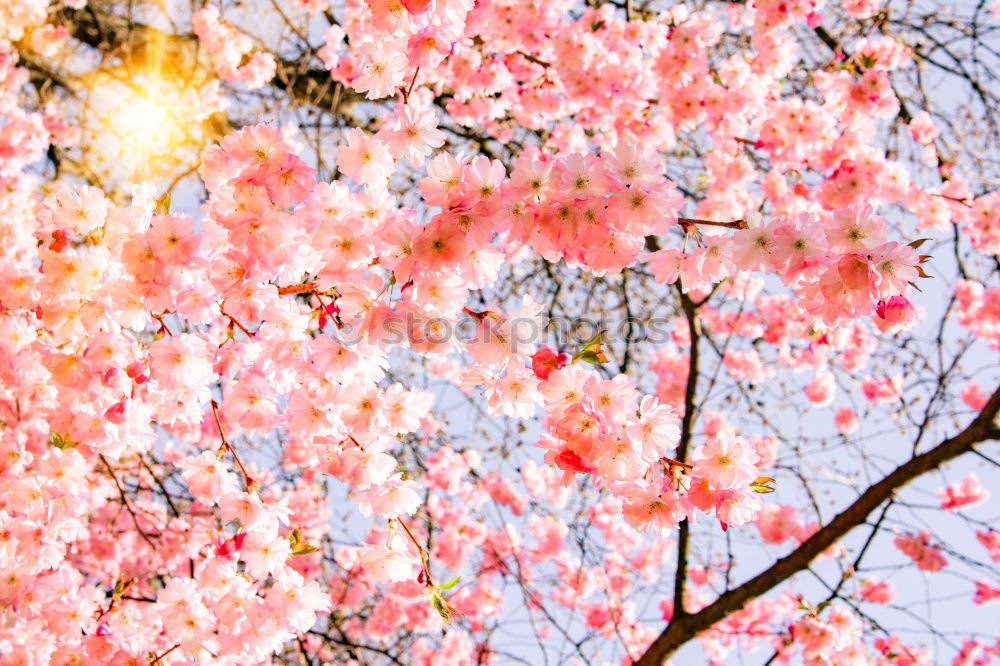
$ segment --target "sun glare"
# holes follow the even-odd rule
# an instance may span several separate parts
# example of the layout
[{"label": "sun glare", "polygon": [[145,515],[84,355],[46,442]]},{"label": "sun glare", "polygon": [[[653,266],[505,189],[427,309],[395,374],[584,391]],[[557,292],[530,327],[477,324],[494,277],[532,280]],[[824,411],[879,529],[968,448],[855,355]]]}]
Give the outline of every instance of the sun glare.
[{"label": "sun glare", "polygon": [[144,153],[158,153],[167,149],[171,132],[171,112],[166,106],[158,88],[139,91],[124,101],[121,106],[111,111],[107,120],[108,128],[118,135],[127,148]]},{"label": "sun glare", "polygon": [[201,134],[197,122],[193,122],[185,105],[183,91],[178,84],[147,74],[140,74],[124,80],[114,76],[102,76],[89,87],[82,112],[84,133],[81,142],[89,168],[101,176],[119,181],[168,180],[183,172],[196,158],[201,142]]}]

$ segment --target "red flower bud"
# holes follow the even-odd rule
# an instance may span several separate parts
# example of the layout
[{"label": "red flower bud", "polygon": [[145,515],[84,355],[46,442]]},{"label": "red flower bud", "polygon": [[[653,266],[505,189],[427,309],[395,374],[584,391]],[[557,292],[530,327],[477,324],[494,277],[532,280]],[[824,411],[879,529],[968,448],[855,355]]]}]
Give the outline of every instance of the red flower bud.
[{"label": "red flower bud", "polygon": [[569,364],[571,357],[565,353],[558,353],[550,347],[544,346],[537,351],[532,357],[532,369],[536,377],[545,381],[553,370],[561,368]]},{"label": "red flower bud", "polygon": [[585,463],[581,457],[573,451],[567,449],[562,451],[556,456],[555,461],[556,465],[562,470],[580,473],[592,473],[597,472],[595,468]]},{"label": "red flower bud", "polygon": [[139,361],[134,361],[127,366],[125,370],[127,375],[137,384],[143,384],[149,379],[145,372],[144,365]]},{"label": "red flower bud", "polygon": [[54,252],[61,252],[69,247],[70,243],[68,231],[58,229],[52,232],[52,240],[48,248]]},{"label": "red flower bud", "polygon": [[406,9],[411,14],[420,14],[428,10],[432,4],[432,0],[402,0],[402,3]]},{"label": "red flower bud", "polygon": [[125,411],[126,405],[124,399],[119,401],[107,409],[104,414],[105,418],[110,422],[116,424],[122,424],[125,420]]},{"label": "red flower bud", "polygon": [[102,376],[102,382],[104,386],[109,387],[113,386],[116,379],[120,371],[117,367],[110,367]]}]

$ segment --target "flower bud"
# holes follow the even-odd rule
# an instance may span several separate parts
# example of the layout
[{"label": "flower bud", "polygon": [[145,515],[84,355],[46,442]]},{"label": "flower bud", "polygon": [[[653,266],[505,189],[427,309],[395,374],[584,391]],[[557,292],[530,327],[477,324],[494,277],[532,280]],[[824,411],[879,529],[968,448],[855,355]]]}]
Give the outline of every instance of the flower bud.
[{"label": "flower bud", "polygon": [[414,15],[421,14],[429,9],[432,3],[432,0],[402,0],[403,5],[409,13]]},{"label": "flower bud", "polygon": [[137,384],[143,384],[150,378],[145,373],[144,365],[139,361],[134,361],[127,366],[125,370],[127,375]]},{"label": "flower bud", "polygon": [[125,420],[125,411],[126,407],[125,400],[122,399],[107,409],[104,414],[105,418],[110,422],[114,424],[122,424]]},{"label": "flower bud", "polygon": [[565,353],[558,353],[550,347],[543,345],[532,357],[532,369],[536,377],[541,380],[546,380],[552,371],[566,366],[571,360],[569,355]]}]

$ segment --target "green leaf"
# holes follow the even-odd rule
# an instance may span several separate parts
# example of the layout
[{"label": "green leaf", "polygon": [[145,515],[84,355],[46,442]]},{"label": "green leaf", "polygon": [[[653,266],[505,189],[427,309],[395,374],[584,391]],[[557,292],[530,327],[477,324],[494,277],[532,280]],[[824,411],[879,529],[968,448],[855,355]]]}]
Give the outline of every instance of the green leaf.
[{"label": "green leaf", "polygon": [[601,348],[603,343],[604,331],[600,331],[583,345],[581,350],[574,354],[572,358],[573,362],[581,361],[597,365],[598,364],[606,363],[608,359]]},{"label": "green leaf", "polygon": [[775,488],[766,484],[775,483],[775,479],[768,477],[758,477],[752,482],[750,486],[753,491],[760,494],[767,494],[775,491]]},{"label": "green leaf", "polygon": [[292,555],[302,555],[316,552],[320,549],[314,547],[307,544],[301,544],[292,550]]},{"label": "green leaf", "polygon": [[581,361],[597,365],[607,362],[607,359],[602,352],[594,352],[582,351],[573,356],[573,361]]},{"label": "green leaf", "polygon": [[155,200],[155,212],[159,215],[165,215],[169,214],[171,203],[171,197],[170,192],[164,192],[162,196]]},{"label": "green leaf", "polygon": [[582,349],[585,351],[593,350],[599,348],[603,342],[604,330],[600,331],[585,343]]},{"label": "green leaf", "polygon": [[877,58],[865,55],[862,55],[860,59],[861,64],[867,69],[871,69],[877,62]]},{"label": "green leaf", "polygon": [[77,443],[63,437],[57,433],[53,432],[50,437],[48,444],[62,450],[76,447]]},{"label": "green leaf", "polygon": [[462,577],[457,577],[452,580],[446,583],[439,586],[438,589],[443,590],[450,590],[456,586],[460,581]]},{"label": "green leaf", "polygon": [[442,617],[443,619],[448,620],[444,611],[444,601],[443,596],[436,590],[431,593],[431,601],[432,605],[438,612]]},{"label": "green leaf", "polygon": [[446,624],[451,624],[462,614],[447,602],[438,588],[434,588],[430,593],[432,606],[437,611],[439,615]]}]

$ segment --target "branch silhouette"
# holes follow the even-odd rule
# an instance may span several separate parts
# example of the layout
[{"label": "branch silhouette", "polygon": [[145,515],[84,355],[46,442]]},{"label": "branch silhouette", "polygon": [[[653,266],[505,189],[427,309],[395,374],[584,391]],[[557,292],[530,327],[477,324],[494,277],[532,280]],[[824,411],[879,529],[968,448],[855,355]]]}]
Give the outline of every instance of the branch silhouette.
[{"label": "branch silhouette", "polygon": [[635,664],[639,666],[653,666],[661,664],[689,640],[740,609],[748,602],[764,594],[807,567],[812,560],[860,524],[881,504],[891,498],[896,491],[920,476],[965,453],[972,451],[975,444],[988,440],[1000,439],[1000,429],[995,423],[1000,407],[1000,387],[998,387],[980,413],[964,430],[927,451],[910,459],[870,487],[842,512],[793,551],[754,577],[721,596],[714,602],[696,613],[686,614],[676,607],[673,619]]}]

